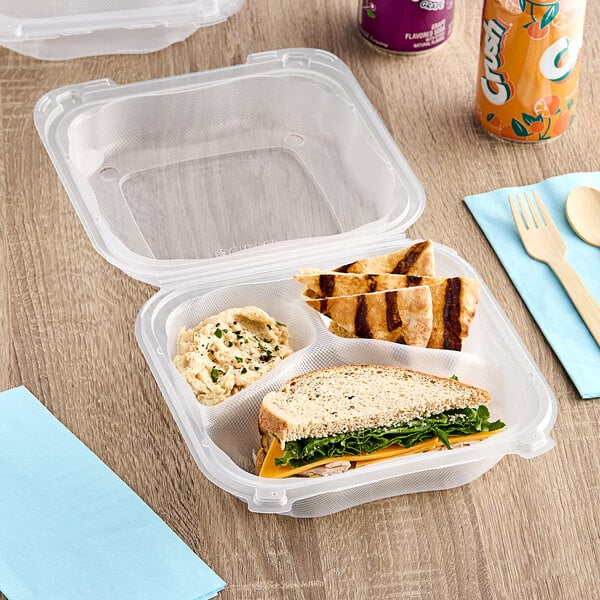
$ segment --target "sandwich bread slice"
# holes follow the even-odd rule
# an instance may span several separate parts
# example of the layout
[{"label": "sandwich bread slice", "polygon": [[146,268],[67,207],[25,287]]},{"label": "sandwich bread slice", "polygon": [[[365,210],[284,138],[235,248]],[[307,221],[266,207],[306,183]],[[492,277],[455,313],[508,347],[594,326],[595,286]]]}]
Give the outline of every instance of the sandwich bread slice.
[{"label": "sandwich bread slice", "polygon": [[264,397],[259,412],[259,428],[262,438],[256,461],[257,474],[264,477],[279,478],[294,476],[321,476],[336,473],[384,459],[481,441],[505,427],[501,421],[490,422],[487,405],[492,399],[487,391],[458,381],[394,366],[356,364],[333,367],[310,372],[291,379],[277,392],[271,392]]}]

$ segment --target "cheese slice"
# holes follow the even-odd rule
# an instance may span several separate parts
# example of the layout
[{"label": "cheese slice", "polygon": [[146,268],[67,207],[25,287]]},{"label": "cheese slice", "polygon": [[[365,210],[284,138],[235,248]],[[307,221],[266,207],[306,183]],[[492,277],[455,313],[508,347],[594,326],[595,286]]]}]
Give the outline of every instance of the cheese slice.
[{"label": "cheese slice", "polygon": [[[436,437],[420,443],[410,448],[404,448],[405,452],[393,455],[398,456],[430,451],[438,448],[447,449],[441,438]],[[500,431],[499,429],[494,431],[480,432],[463,436],[450,436],[448,440],[451,446],[481,441]],[[390,457],[378,457],[371,460],[366,460],[356,463],[355,467],[361,467],[382,461]],[[368,456],[372,458],[373,454]]]},{"label": "cheese slice", "polygon": [[[369,454],[357,455],[346,454],[341,456],[321,459],[300,467],[294,468],[288,465],[276,466],[275,459],[282,457],[284,453],[278,440],[274,439],[271,444],[263,462],[259,475],[263,477],[274,478],[284,478],[293,476],[315,467],[338,461],[349,461],[356,464],[354,466],[359,467],[374,463],[391,458],[426,452],[445,445],[439,438],[435,437],[406,448],[395,444]],[[461,436],[453,436],[449,437],[450,444],[460,444],[480,441],[498,432],[499,431],[491,431]]]},{"label": "cheese slice", "polygon": [[436,437],[416,444],[408,449],[401,446],[396,445],[389,447],[398,449],[396,452],[388,456],[376,456],[377,452],[366,456],[367,460],[363,460],[356,463],[355,467],[361,467],[380,462],[389,458],[427,452],[436,449],[440,444],[444,444]]}]

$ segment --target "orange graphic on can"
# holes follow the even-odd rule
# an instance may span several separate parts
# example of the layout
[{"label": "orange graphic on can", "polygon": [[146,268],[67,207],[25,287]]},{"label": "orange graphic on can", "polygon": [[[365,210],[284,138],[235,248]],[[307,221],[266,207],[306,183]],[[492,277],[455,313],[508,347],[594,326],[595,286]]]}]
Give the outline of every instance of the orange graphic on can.
[{"label": "orange graphic on can", "polygon": [[555,138],[566,130],[574,119],[586,0],[485,0],[483,12],[481,42],[476,100],[476,117],[484,129],[491,133],[514,141],[535,142]]}]

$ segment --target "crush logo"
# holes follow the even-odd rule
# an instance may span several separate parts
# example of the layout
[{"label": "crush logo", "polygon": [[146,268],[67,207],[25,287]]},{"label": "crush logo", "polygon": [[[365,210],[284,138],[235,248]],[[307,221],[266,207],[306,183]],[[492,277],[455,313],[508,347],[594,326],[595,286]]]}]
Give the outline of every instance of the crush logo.
[{"label": "crush logo", "polygon": [[502,70],[504,63],[503,51],[504,47],[504,41],[509,27],[497,19],[492,19],[483,21],[483,47],[484,63],[483,68],[484,72],[481,81],[482,91],[487,100],[494,105],[499,106],[507,102],[514,95],[514,87]]},{"label": "crush logo", "polygon": [[558,83],[566,80],[572,73],[577,63],[582,44],[582,36],[572,41],[567,37],[562,37],[548,47],[542,56],[539,67],[541,72],[545,78],[553,82]]}]

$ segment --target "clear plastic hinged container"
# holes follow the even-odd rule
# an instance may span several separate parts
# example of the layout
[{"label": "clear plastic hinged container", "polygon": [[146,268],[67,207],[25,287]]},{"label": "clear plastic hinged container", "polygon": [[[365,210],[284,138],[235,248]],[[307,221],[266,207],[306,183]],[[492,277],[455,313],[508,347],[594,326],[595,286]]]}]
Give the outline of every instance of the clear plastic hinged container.
[{"label": "clear plastic hinged container", "polygon": [[[135,327],[139,344],[190,450],[205,477],[245,502],[251,511],[305,517],[322,516],[367,502],[401,494],[450,488],[474,481],[509,453],[532,458],[553,447],[550,431],[556,418],[556,400],[536,365],[488,289],[483,284],[478,310],[462,352],[411,347],[382,341],[338,338],[329,332],[323,319],[303,302],[302,287],[291,276],[302,267],[330,269],[362,257],[384,254],[413,243],[404,232],[424,210],[424,191],[348,67],[333,54],[313,49],[290,49],[250,55],[245,65],[127,85],[101,80],[58,89],[41,98],[35,110],[36,126],[91,241],[100,254],[133,277],[161,287],[140,311]],[[473,446],[397,458],[325,478],[266,479],[254,475],[253,453],[259,446],[257,419],[261,398],[297,374],[322,367],[355,363],[393,364],[458,379],[490,390],[492,416],[507,423],[503,432]],[[287,325],[294,353],[250,387],[216,406],[203,406],[173,364],[177,333],[226,308],[256,305]],[[437,276],[478,276],[472,267],[448,247],[435,244]]]},{"label": "clear plastic hinged container", "polygon": [[213,25],[225,20],[242,8],[244,0],[98,0],[84,1],[46,0],[42,2],[34,0],[0,0],[0,45],[26,55],[48,60],[61,60],[93,55],[153,52],[185,39],[201,27]]}]

